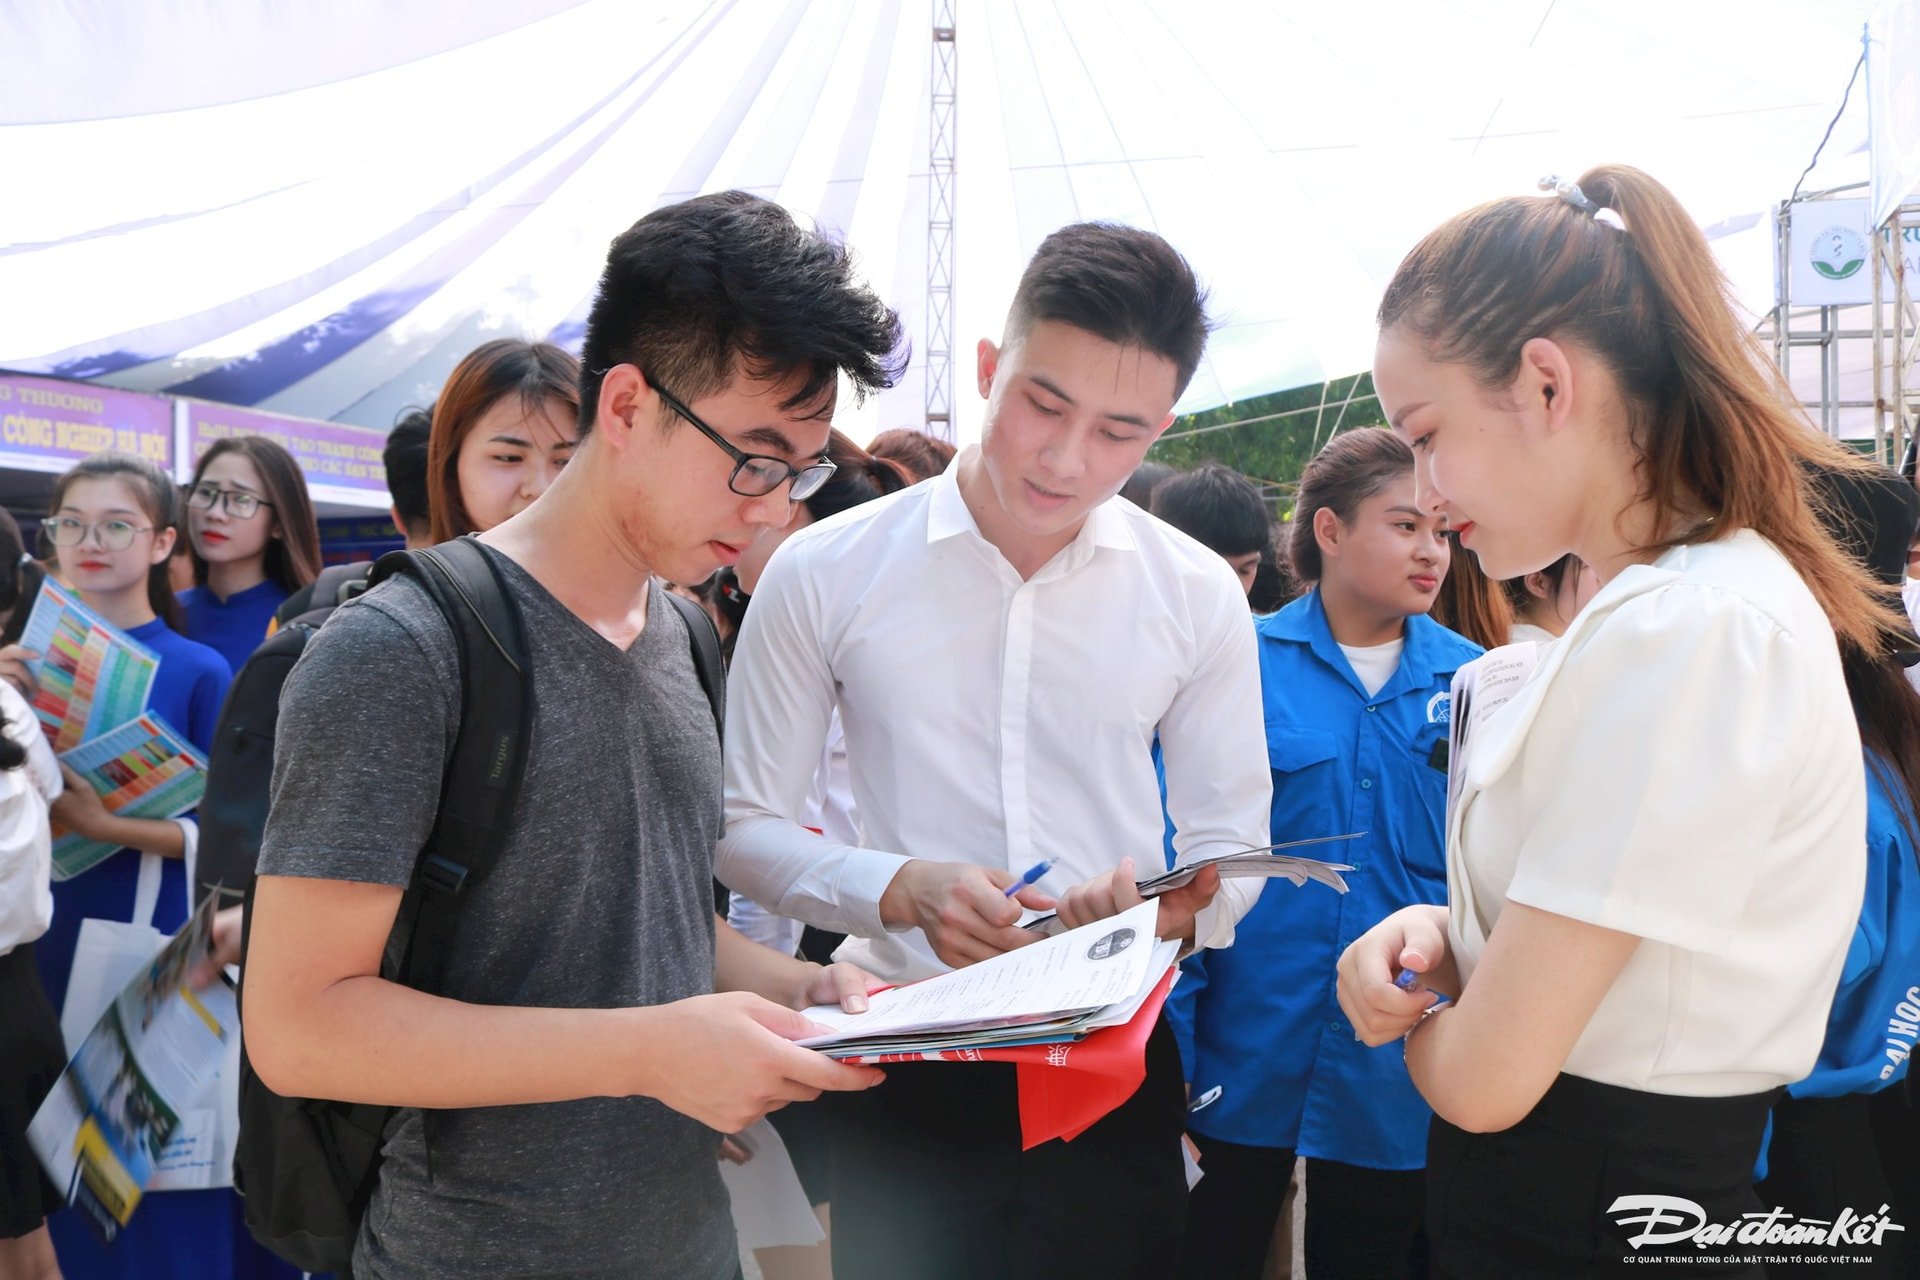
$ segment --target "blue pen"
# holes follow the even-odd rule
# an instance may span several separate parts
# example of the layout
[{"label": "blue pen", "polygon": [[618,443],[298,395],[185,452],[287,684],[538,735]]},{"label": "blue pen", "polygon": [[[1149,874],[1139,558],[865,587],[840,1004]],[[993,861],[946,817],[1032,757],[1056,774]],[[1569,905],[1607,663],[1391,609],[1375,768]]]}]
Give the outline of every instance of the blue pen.
[{"label": "blue pen", "polygon": [[1022,889],[1030,886],[1050,871],[1054,861],[1048,859],[1036,864],[1004,891],[1004,896],[1011,898]]},{"label": "blue pen", "polygon": [[1412,992],[1419,983],[1419,975],[1408,969],[1401,969],[1395,980],[1395,986],[1404,991]]}]

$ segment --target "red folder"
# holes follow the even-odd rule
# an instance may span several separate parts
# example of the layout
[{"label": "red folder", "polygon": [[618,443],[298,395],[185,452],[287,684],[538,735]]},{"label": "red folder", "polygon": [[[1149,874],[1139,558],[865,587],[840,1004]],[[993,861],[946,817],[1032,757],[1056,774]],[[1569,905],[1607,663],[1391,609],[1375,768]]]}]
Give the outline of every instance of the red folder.
[{"label": "red folder", "polygon": [[1016,1064],[1023,1151],[1055,1138],[1070,1142],[1129,1099],[1143,1083],[1145,1073],[1144,1048],[1159,1014],[1178,967],[1169,967],[1143,1005],[1126,1024],[1096,1030],[1077,1042],[862,1057],[861,1063],[882,1064],[914,1061],[969,1062],[1008,1062]]}]

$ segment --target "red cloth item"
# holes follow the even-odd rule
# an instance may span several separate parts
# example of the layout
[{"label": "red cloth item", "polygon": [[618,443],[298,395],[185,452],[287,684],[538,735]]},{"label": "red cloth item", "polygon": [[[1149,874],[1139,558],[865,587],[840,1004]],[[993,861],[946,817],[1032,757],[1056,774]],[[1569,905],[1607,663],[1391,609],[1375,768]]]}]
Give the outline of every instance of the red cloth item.
[{"label": "red cloth item", "polygon": [[1127,1101],[1139,1089],[1145,1078],[1144,1050],[1178,968],[1169,967],[1143,1005],[1127,1023],[1094,1031],[1078,1042],[861,1057],[860,1063],[881,1064],[917,1061],[966,1062],[1009,1062],[1016,1065],[1023,1151],[1056,1138],[1069,1142]]}]

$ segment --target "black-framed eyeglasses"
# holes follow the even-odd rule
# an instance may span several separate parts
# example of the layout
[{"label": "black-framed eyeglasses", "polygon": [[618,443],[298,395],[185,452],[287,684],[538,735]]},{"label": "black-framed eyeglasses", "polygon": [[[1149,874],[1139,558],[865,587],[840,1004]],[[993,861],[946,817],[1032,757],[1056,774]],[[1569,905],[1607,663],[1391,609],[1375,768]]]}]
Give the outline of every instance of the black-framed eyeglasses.
[{"label": "black-framed eyeglasses", "polygon": [[756,497],[768,495],[792,479],[789,501],[803,501],[817,493],[836,471],[835,464],[825,459],[797,468],[783,459],[768,455],[752,454],[740,450],[697,416],[683,402],[649,379],[648,384],[671,411],[688,422],[733,458],[736,464],[728,482],[731,491],[742,496]]},{"label": "black-framed eyeglasses", "polygon": [[272,507],[272,503],[246,491],[223,489],[211,482],[203,482],[190,490],[187,497],[188,507],[201,510],[210,510],[222,505],[229,516],[239,520],[250,519],[262,507]]},{"label": "black-framed eyeglasses", "polygon": [[125,520],[113,519],[91,523],[64,516],[54,516],[43,523],[50,541],[57,547],[71,547],[81,545],[89,535],[97,533],[99,543],[104,549],[114,551],[124,550],[130,546],[138,533],[152,531],[151,527],[134,526]]}]

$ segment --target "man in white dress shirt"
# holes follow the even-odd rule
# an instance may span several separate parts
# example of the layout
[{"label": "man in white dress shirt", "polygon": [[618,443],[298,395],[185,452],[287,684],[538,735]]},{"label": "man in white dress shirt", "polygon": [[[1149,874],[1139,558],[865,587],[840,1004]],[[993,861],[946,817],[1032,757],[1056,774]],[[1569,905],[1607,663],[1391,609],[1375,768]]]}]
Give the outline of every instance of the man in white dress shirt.
[{"label": "man in white dress shirt", "polygon": [[[1270,796],[1258,674],[1243,590],[1219,556],[1114,496],[1164,429],[1205,348],[1204,297],[1187,263],[1158,236],[1131,228],[1081,223],[1050,235],[1023,275],[1001,343],[979,342],[978,386],[987,403],[982,442],[929,482],[808,528],[788,539],[764,574],[735,651],[726,742],[727,826],[715,868],[721,880],[777,912],[852,935],[838,954],[894,981],[912,981],[1025,944],[1020,906],[1046,910],[1054,885],[1067,923],[1087,923],[1139,902],[1133,880],[1161,869],[1162,808],[1149,749],[1159,734],[1180,860],[1265,844]],[[1013,1068],[991,1064],[894,1066],[867,1106],[842,1108],[834,1158],[834,1271],[839,1280],[887,1276],[1168,1275],[1175,1265],[1186,1205],[1178,1142],[1185,1116],[1178,1059],[1163,1028],[1149,1042],[1146,1085],[1076,1141],[1021,1151]],[[812,834],[797,823],[835,704],[840,709],[864,837],[860,848]],[[1201,946],[1225,946],[1260,888],[1207,873],[1160,901],[1159,933]],[[1009,899],[1005,890],[1042,858],[1056,862],[1046,881]]]}]

